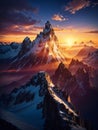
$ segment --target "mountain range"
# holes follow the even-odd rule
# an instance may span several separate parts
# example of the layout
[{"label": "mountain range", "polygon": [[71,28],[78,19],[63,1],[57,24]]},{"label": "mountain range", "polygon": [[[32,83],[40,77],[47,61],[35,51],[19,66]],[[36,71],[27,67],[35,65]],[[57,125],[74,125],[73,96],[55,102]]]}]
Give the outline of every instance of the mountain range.
[{"label": "mountain range", "polygon": [[[15,117],[18,117],[20,121],[26,122],[27,124],[32,125],[35,129],[42,130],[92,130],[92,126],[94,125],[94,130],[97,130],[96,120],[94,119],[96,106],[97,102],[94,103],[93,99],[97,101],[98,97],[96,96],[98,91],[98,49],[92,46],[85,46],[80,50],[76,56],[69,59],[70,63],[66,64],[68,59],[66,56],[66,51],[62,50],[59,43],[58,39],[50,22],[47,21],[42,31],[36,36],[35,40],[31,41],[29,37],[25,38],[21,44],[14,42],[10,44],[0,43],[0,70],[1,70],[0,74],[2,78],[4,74],[8,74],[5,80],[5,85],[0,84],[0,88],[4,94],[0,93],[0,107],[3,107],[5,111],[13,113]],[[2,119],[8,122],[8,119],[2,114]],[[16,121],[11,124],[17,127],[21,125],[15,123]],[[87,111],[87,106],[91,106],[92,110]],[[51,72],[47,73],[46,65]],[[39,66],[41,71],[37,71]],[[94,111],[94,115],[92,115],[92,111]],[[94,99],[91,98],[94,96]],[[90,126],[90,122],[92,122]]]}]

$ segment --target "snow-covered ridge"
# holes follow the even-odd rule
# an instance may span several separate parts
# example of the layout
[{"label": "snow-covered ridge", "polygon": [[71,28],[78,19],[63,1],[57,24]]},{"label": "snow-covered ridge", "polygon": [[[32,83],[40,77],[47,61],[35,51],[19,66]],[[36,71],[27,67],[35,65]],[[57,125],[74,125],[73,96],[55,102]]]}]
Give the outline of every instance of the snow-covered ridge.
[{"label": "snow-covered ridge", "polygon": [[64,105],[66,109],[67,109],[76,116],[78,116],[78,114],[73,110],[71,110],[73,109],[69,107],[71,106],[69,106],[67,101],[66,100],[65,101],[63,97],[63,100],[60,95],[54,90],[56,89],[50,88],[49,89],[49,90],[54,99],[58,102]]},{"label": "snow-covered ridge", "polygon": [[84,59],[82,58],[86,58],[89,54],[93,53],[96,49],[95,47],[91,46],[84,46],[74,58],[80,60],[80,61]]}]

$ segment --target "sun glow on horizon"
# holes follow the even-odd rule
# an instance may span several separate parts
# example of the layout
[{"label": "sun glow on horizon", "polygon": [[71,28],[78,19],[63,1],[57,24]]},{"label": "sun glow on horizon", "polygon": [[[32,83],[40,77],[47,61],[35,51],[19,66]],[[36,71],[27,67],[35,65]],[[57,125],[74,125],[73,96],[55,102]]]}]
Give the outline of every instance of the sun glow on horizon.
[{"label": "sun glow on horizon", "polygon": [[[76,29],[72,28],[74,29],[65,28],[61,29],[63,28],[57,28],[55,29],[54,27],[55,35],[57,36],[60,46],[61,44],[69,48],[75,45],[76,45],[75,42],[79,44],[78,45],[82,42],[86,42],[93,41],[96,47],[97,46],[98,48],[98,34],[96,33],[97,34],[87,33],[84,32],[88,32],[82,29],[82,33],[77,27],[77,32]],[[38,34],[43,30],[41,29],[37,29],[37,30],[35,29],[31,34],[29,33],[25,34],[21,33],[18,34],[18,32],[16,36],[16,34],[6,34],[0,35],[0,42],[6,42],[8,44],[12,42],[16,42],[21,43],[27,35],[31,40],[32,41],[36,38],[37,34]]]},{"label": "sun glow on horizon", "polygon": [[72,38],[67,38],[66,41],[66,46],[71,47],[74,45],[75,40]]}]

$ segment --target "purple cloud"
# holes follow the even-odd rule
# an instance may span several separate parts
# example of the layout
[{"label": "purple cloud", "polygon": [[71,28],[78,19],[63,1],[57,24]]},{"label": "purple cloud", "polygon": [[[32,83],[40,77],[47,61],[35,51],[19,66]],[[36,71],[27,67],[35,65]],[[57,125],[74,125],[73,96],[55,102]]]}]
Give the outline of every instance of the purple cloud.
[{"label": "purple cloud", "polygon": [[98,33],[98,30],[92,30],[94,31],[89,31],[85,33]]},{"label": "purple cloud", "polygon": [[72,14],[74,14],[78,11],[82,9],[90,6],[90,0],[72,0],[72,1],[68,3],[65,7],[65,11],[68,11]]}]

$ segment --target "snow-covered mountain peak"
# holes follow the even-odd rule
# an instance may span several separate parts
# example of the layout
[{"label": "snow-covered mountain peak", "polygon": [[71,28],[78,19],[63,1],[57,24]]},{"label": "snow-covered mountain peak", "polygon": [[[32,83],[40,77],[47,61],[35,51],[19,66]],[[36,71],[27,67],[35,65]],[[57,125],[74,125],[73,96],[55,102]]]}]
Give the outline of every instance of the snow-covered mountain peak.
[{"label": "snow-covered mountain peak", "polygon": [[38,35],[40,36],[36,38],[34,42],[35,43],[33,48],[31,50],[31,54],[33,51],[33,54],[38,55],[39,55],[41,59],[41,56],[43,61],[45,57],[46,59],[46,61],[44,62],[48,63],[54,60],[55,61],[62,61],[64,58],[63,53],[62,55],[58,48],[58,41],[54,33],[52,37],[51,34],[48,35],[44,37],[44,33],[40,35]]},{"label": "snow-covered mountain peak", "polygon": [[[40,47],[44,48],[42,47],[48,48],[52,46],[54,46],[54,41],[57,47],[58,45],[58,40],[52,27],[52,26],[48,20],[45,24],[45,28],[44,26],[42,33],[41,31],[40,34],[39,33],[34,41],[35,47],[34,45],[35,48],[33,50],[36,48],[39,50],[41,50],[37,48],[39,47],[42,48]],[[37,43],[38,45],[39,46],[36,45]],[[37,51],[36,49],[35,53]]]},{"label": "snow-covered mountain peak", "polygon": [[45,24],[45,26],[43,30],[36,36],[35,40],[31,42],[31,41],[27,36],[24,40],[22,44],[21,50],[20,51],[13,63],[11,67],[11,69],[13,68],[17,68],[19,70],[23,68],[27,68],[31,67],[35,65],[43,64],[47,64],[55,62],[60,62],[65,60],[65,58],[64,54],[60,52],[58,39],[57,38],[53,29],[52,26],[48,20]]}]

